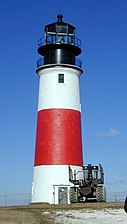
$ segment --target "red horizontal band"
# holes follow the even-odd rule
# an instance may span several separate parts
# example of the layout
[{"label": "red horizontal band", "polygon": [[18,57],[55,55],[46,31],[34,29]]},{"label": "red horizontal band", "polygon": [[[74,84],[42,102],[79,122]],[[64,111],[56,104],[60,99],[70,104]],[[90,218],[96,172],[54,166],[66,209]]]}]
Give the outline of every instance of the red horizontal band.
[{"label": "red horizontal band", "polygon": [[72,165],[81,166],[83,165],[82,152],[81,126],[81,116],[79,111],[67,109],[46,109],[38,112],[37,128],[36,139],[35,162],[34,163],[35,166],[44,165]]}]

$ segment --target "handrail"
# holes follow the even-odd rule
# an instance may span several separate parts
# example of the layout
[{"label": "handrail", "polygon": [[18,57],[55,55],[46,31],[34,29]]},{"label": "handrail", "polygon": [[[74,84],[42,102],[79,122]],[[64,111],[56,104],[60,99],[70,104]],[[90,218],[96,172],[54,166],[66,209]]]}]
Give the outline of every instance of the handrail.
[{"label": "handrail", "polygon": [[[82,68],[82,62],[79,58],[75,58],[75,60],[73,64],[67,63],[70,65],[74,65],[80,68]],[[37,68],[38,68],[44,65],[48,65],[44,63],[44,58],[42,57],[38,59],[37,62]],[[51,64],[52,64],[52,63],[51,62]]]},{"label": "handrail", "polygon": [[76,46],[80,48],[81,46],[81,40],[73,36],[69,35],[59,35],[51,34],[45,37],[40,38],[38,41],[38,46],[41,47],[42,45],[53,44],[67,44]]}]

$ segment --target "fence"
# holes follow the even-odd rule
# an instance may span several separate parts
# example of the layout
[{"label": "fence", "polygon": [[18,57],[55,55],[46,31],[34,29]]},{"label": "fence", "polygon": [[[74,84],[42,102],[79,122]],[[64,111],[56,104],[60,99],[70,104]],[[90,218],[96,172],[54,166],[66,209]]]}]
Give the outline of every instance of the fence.
[{"label": "fence", "polygon": [[127,195],[127,191],[123,191],[119,192],[108,192],[108,196],[107,201],[112,202],[124,202]]},{"label": "fence", "polygon": [[26,205],[30,203],[31,201],[31,194],[29,193],[22,193],[20,194],[12,194],[0,195],[0,206],[6,206],[21,205]]},{"label": "fence", "polygon": [[[29,205],[27,204],[31,203],[31,193],[23,193],[19,194],[12,194],[0,195],[0,206],[6,206],[23,205]],[[127,195],[127,191],[122,191],[124,192],[108,192],[107,197],[107,201],[110,202],[123,202],[125,199]]]}]

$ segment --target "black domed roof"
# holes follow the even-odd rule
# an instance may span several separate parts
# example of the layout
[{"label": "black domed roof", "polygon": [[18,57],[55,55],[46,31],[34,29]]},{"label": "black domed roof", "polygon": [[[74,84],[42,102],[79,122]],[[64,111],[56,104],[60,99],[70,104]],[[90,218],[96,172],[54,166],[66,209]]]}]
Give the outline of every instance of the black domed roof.
[{"label": "black domed roof", "polygon": [[63,16],[62,14],[58,14],[57,16],[58,20],[56,22],[46,25],[44,30],[45,32],[58,33],[62,33],[73,34],[75,29],[75,27],[68,23],[64,22],[63,22],[62,18],[63,20]]}]

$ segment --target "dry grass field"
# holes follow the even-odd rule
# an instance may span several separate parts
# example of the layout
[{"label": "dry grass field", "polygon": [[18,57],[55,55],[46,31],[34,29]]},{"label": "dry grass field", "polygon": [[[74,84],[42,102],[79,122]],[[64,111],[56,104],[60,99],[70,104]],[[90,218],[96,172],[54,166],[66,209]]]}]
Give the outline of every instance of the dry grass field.
[{"label": "dry grass field", "polygon": [[[125,217],[127,217],[126,213],[123,210],[123,203],[84,203],[80,204],[64,205],[52,205],[40,203],[36,204],[33,204],[26,206],[20,206],[4,207],[0,207],[0,224],[39,224],[66,223],[75,223],[74,221],[76,212],[80,211],[79,212],[78,214],[80,220],[80,212],[83,216],[84,214],[84,219],[87,220],[87,217],[85,217],[85,214],[95,214],[99,211],[101,215],[101,211],[110,211],[110,215],[113,214],[111,211],[122,211],[123,217],[123,221],[118,220],[118,223],[124,223]],[[82,218],[80,222],[76,221],[76,223],[86,223],[82,220]],[[92,223],[101,223],[97,221],[96,222],[92,221]],[[66,216],[66,219],[64,219],[64,216]],[[116,222],[117,224],[117,218],[116,220],[115,224]],[[105,221],[105,223],[109,223],[107,222]],[[92,215],[91,218],[92,220]]]}]

